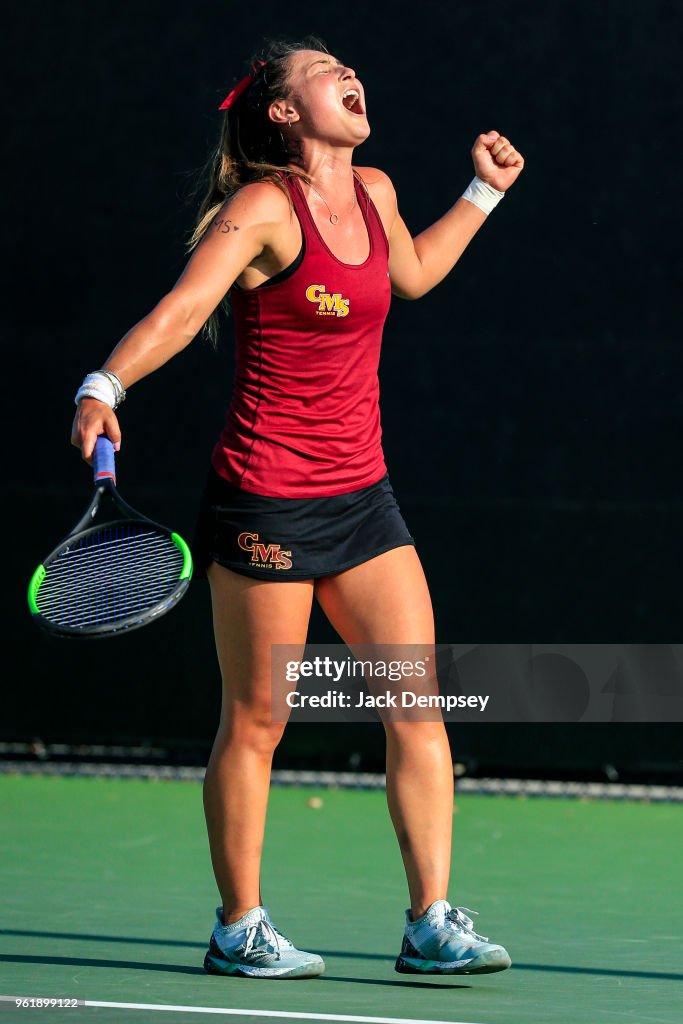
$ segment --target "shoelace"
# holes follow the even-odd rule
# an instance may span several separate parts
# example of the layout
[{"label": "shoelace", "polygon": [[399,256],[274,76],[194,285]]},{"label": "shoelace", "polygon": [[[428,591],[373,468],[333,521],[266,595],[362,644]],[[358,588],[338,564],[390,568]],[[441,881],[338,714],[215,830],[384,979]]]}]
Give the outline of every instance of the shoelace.
[{"label": "shoelace", "polygon": [[474,914],[476,917],[479,913],[465,907],[455,907],[448,912],[445,919],[456,931],[464,933],[469,937],[473,937],[477,940],[487,942],[488,938],[477,933],[473,929],[473,920],[466,914]]},{"label": "shoelace", "polygon": [[292,942],[278,930],[274,924],[269,919],[268,923],[279,940],[279,949],[293,949],[295,948]]},{"label": "shoelace", "polygon": [[[280,942],[277,932],[268,920],[262,919],[255,924],[249,927],[246,932],[246,940],[243,955],[246,959],[250,954],[253,956],[261,956],[270,955],[273,951],[276,955],[277,959],[281,959]],[[254,943],[259,933],[261,938],[266,945],[269,943],[274,946],[274,950],[254,948]]]}]

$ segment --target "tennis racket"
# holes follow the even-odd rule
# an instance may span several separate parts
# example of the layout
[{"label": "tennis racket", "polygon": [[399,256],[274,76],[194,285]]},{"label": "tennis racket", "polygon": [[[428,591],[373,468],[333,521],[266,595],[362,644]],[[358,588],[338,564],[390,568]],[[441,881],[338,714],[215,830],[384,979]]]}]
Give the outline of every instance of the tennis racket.
[{"label": "tennis racket", "polygon": [[153,622],[177,604],[188,588],[192,572],[192,558],[187,544],[180,536],[137,512],[122,499],[116,488],[114,448],[108,438],[100,435],[94,449],[94,495],[86,512],[72,530],[38,567],[31,578],[28,590],[28,603],[35,622],[53,636],[90,638],[103,637],[131,631]]}]

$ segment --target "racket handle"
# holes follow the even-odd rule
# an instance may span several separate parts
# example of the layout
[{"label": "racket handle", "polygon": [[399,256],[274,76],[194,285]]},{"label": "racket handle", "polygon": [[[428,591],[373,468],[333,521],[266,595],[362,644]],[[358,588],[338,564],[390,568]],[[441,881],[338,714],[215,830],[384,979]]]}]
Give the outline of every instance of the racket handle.
[{"label": "racket handle", "polygon": [[96,483],[102,479],[109,478],[116,482],[115,467],[115,456],[112,442],[105,435],[101,435],[97,439],[94,450],[94,480]]}]

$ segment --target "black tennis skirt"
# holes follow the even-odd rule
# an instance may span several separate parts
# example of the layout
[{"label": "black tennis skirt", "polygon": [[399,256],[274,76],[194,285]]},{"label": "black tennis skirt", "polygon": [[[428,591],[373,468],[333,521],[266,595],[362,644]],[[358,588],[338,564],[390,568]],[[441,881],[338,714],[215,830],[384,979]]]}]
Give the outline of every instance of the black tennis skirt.
[{"label": "black tennis skirt", "polygon": [[296,499],[260,496],[235,487],[210,468],[199,510],[192,547],[195,578],[206,578],[206,569],[212,561],[241,574],[251,577],[285,582],[326,576],[354,566],[396,547],[415,544],[403,519],[387,475],[373,485],[345,494],[329,497]]}]

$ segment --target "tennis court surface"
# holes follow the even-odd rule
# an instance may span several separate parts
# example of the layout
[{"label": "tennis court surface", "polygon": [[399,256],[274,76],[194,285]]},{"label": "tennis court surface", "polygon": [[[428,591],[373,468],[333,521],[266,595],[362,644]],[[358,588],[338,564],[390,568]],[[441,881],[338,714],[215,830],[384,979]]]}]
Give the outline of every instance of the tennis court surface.
[{"label": "tennis court surface", "polygon": [[[262,896],[276,924],[300,946],[323,954],[328,969],[322,978],[308,981],[261,982],[206,976],[201,965],[218,901],[210,865],[199,783],[187,782],[48,777],[0,774],[0,843],[2,850],[2,919],[0,923],[0,992],[5,996],[62,997],[117,1005],[23,1010],[1,1000],[0,1015],[16,1020],[51,1021],[69,1019],[158,1024],[207,1021],[388,1020],[463,1022],[478,1024],[677,1024],[683,1019],[682,880],[683,806],[673,803],[457,795],[450,902],[479,910],[476,929],[509,948],[512,970],[482,977],[411,979],[392,970],[401,942],[407,888],[382,791],[273,787],[268,815]],[[313,796],[322,797],[322,808],[308,806]]]}]

